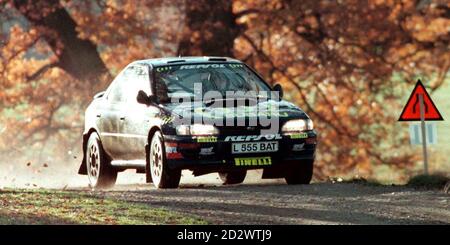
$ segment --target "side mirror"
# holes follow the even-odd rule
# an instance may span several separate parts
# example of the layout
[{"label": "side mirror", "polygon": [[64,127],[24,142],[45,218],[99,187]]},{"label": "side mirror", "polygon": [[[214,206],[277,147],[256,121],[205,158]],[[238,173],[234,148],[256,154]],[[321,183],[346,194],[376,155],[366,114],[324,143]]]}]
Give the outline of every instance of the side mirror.
[{"label": "side mirror", "polygon": [[141,89],[138,93],[137,98],[136,98],[138,103],[142,104],[149,105],[155,101],[155,96],[151,95],[149,96],[142,90]]},{"label": "side mirror", "polygon": [[97,99],[103,97],[105,93],[105,91],[102,91],[98,93],[93,96],[93,99]]},{"label": "side mirror", "polygon": [[282,99],[284,93],[283,92],[282,86],[279,84],[275,84],[272,89],[274,91],[278,92],[280,100],[281,99]]}]

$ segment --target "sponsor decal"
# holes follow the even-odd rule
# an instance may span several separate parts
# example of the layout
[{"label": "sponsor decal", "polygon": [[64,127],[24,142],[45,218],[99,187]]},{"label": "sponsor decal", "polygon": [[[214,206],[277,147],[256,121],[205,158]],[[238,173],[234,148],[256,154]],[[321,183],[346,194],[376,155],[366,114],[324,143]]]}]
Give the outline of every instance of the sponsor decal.
[{"label": "sponsor decal", "polygon": [[238,166],[269,166],[272,164],[271,157],[251,157],[249,158],[235,158],[235,165]]},{"label": "sponsor decal", "polygon": [[171,143],[166,143],[165,145],[166,155],[167,159],[179,159],[183,158],[182,154],[181,153],[177,151],[177,144]]},{"label": "sponsor decal", "polygon": [[292,139],[303,139],[308,138],[308,134],[306,133],[293,133],[295,134],[291,134],[290,137]]},{"label": "sponsor decal", "polygon": [[157,67],[156,70],[158,72],[166,72],[171,70],[173,68],[170,66],[167,66],[163,67]]},{"label": "sponsor decal", "polygon": [[166,153],[177,153],[177,147],[176,146],[174,147],[170,146],[166,146]]},{"label": "sponsor decal", "polygon": [[180,70],[189,69],[200,69],[217,68],[225,68],[225,65],[223,64],[201,64],[197,65],[184,65],[179,68]]},{"label": "sponsor decal", "polygon": [[[212,68],[214,69],[223,68],[227,67],[235,69],[239,68],[243,68],[245,66],[242,64],[199,64],[197,65],[183,65],[179,67],[180,70],[193,69],[205,69]],[[157,67],[156,69],[156,72],[167,72],[173,69],[174,67],[174,69],[179,68],[176,66],[165,66],[161,67]]]},{"label": "sponsor decal", "polygon": [[173,153],[166,153],[166,158],[169,159],[182,159],[183,157],[183,156],[180,152],[177,152]]},{"label": "sponsor decal", "polygon": [[304,149],[304,147],[305,143],[301,143],[303,144],[294,144],[292,148],[292,151],[303,151]]},{"label": "sponsor decal", "polygon": [[210,148],[201,148],[200,153],[198,154],[203,155],[210,155],[214,154],[213,149],[213,147],[208,147]]},{"label": "sponsor decal", "polygon": [[241,68],[245,66],[242,64],[229,64],[227,65],[231,68]]},{"label": "sponsor decal", "polygon": [[217,137],[213,136],[207,136],[203,137],[197,137],[197,142],[202,143],[212,143],[217,142]]},{"label": "sponsor decal", "polygon": [[265,135],[258,135],[240,136],[227,136],[225,139],[226,142],[233,142],[248,141],[252,141],[269,140],[273,140],[282,139],[282,136],[279,134],[269,134]]},{"label": "sponsor decal", "polygon": [[173,121],[174,119],[174,117],[170,116],[165,116],[161,117],[161,119],[163,123],[163,124],[167,124]]}]

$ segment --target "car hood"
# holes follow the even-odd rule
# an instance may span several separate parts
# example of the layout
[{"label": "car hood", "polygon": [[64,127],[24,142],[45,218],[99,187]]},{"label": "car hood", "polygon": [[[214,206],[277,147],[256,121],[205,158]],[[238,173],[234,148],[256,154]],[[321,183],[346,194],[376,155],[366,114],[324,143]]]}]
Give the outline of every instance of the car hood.
[{"label": "car hood", "polygon": [[305,119],[309,118],[305,112],[293,104],[284,100],[279,101],[271,100],[267,100],[251,105],[234,107],[216,106],[208,106],[202,102],[198,102],[175,104],[176,103],[164,105],[164,109],[172,116],[175,116],[183,118],[193,118],[195,117],[212,118],[218,119],[223,118],[229,119],[230,118],[241,118],[243,117],[248,118],[262,116],[278,117],[281,119],[292,119],[296,118],[301,119]]}]

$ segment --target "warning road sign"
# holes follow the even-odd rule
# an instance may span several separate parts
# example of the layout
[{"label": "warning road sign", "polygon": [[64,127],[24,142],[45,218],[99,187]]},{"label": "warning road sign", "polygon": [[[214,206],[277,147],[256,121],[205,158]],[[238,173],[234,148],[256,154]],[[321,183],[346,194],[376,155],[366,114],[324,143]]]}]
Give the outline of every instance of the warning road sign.
[{"label": "warning road sign", "polygon": [[420,80],[418,81],[404,108],[400,116],[399,121],[421,121],[420,106],[420,97],[424,98],[423,99],[424,113],[424,121],[442,121],[443,118]]}]

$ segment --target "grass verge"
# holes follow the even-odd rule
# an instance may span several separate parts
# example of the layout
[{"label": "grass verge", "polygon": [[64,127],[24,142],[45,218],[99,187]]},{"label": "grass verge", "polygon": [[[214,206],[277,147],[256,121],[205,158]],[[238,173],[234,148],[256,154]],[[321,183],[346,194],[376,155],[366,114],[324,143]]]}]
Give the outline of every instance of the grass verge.
[{"label": "grass verge", "polygon": [[413,177],[408,181],[407,185],[416,188],[437,189],[441,189],[445,187],[446,183],[450,181],[450,178],[447,177],[443,175],[437,174],[431,175],[427,175],[421,174],[423,175],[418,175]]},{"label": "grass verge", "polygon": [[366,186],[371,186],[375,187],[382,186],[388,186],[385,184],[381,183],[376,180],[372,179],[366,179],[362,177],[358,176],[357,176],[350,178],[330,177],[329,176],[328,182],[333,183],[353,184],[358,184]]},{"label": "grass verge", "polygon": [[32,190],[0,190],[0,224],[108,224],[207,224],[203,220],[193,217],[188,217],[178,213],[140,203],[131,203],[119,200],[107,199],[92,196],[87,193],[83,193],[68,191]]}]

